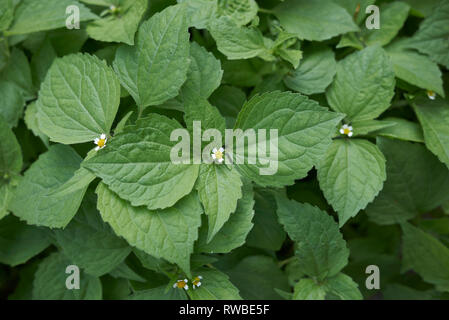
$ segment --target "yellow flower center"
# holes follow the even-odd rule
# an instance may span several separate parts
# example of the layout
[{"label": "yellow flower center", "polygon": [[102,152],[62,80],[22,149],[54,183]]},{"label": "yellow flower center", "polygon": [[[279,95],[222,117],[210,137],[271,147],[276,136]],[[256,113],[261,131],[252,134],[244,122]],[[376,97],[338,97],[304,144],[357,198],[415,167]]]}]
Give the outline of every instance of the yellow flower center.
[{"label": "yellow flower center", "polygon": [[218,150],[218,151],[215,152],[216,159],[222,159],[223,157],[223,152],[222,152]]},{"label": "yellow flower center", "polygon": [[100,148],[104,147],[106,142],[105,139],[99,139],[97,144]]},{"label": "yellow flower center", "polygon": [[351,132],[349,128],[344,128],[343,130],[344,134],[345,134],[347,135]]},{"label": "yellow flower center", "polygon": [[177,282],[177,287],[182,289],[183,288],[186,286],[186,282],[182,281],[178,281],[180,282]]},{"label": "yellow flower center", "polygon": [[196,285],[194,286],[198,285],[199,282],[200,284],[201,279],[199,277],[195,277],[193,281],[192,280],[193,285]]}]

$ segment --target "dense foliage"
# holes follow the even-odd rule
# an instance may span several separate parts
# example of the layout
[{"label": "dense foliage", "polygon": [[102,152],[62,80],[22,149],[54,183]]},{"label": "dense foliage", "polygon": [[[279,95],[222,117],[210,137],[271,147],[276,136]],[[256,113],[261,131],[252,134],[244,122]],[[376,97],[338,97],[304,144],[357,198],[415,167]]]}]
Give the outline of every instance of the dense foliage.
[{"label": "dense foliage", "polygon": [[[0,297],[15,299],[446,299],[449,294],[449,1],[316,0],[55,0],[0,0]],[[213,129],[224,137],[231,128],[244,142],[245,132],[270,132],[268,153],[254,161],[221,162],[238,155],[224,140],[203,138]],[[173,132],[195,133],[199,122],[203,137],[193,151],[205,148],[207,161],[172,161],[171,152],[178,146]],[[380,29],[368,29],[366,21],[374,15],[365,9],[374,4],[380,8]],[[80,289],[68,289],[66,280],[73,275],[68,265],[80,268]],[[277,149],[276,168],[269,174],[262,174],[274,153]],[[378,267],[380,283],[372,289],[377,279],[374,265]],[[248,136],[246,147],[257,146]]]}]

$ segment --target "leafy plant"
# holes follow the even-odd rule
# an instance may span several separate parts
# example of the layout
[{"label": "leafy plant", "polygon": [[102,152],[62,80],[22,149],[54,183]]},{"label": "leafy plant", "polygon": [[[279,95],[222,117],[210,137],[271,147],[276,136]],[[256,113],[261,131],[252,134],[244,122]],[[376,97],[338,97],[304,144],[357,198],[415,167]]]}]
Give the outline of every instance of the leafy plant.
[{"label": "leafy plant", "polygon": [[[448,1],[300,0],[180,0],[176,1],[118,0],[3,0],[0,9],[0,296],[11,299],[338,299],[448,299],[449,286],[449,46],[449,5]],[[366,28],[367,7],[374,4],[380,7],[380,29]],[[375,265],[380,271],[380,285],[372,289],[366,267]],[[79,290],[67,286],[72,268],[79,268]]]}]

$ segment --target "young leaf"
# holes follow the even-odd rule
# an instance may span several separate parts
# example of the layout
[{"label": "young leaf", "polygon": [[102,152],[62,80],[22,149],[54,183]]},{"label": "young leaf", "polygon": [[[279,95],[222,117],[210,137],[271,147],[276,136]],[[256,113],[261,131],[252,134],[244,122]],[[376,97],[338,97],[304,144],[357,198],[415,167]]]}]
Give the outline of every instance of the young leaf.
[{"label": "young leaf", "polygon": [[316,0],[312,1],[304,0],[286,0],[281,4],[274,8],[275,15],[279,18],[281,25],[290,33],[296,34],[298,38],[313,41],[319,41],[329,39],[338,35],[353,31],[358,31],[359,29],[345,9],[331,1],[323,0]]},{"label": "young leaf", "polygon": [[294,287],[294,291],[292,299],[295,300],[324,300],[326,295],[326,291],[325,287],[317,283],[313,279],[307,278],[302,278]]},{"label": "young leaf", "polygon": [[203,164],[200,167],[198,180],[196,186],[200,200],[204,207],[205,212],[208,217],[208,231],[207,242],[210,242],[228,220],[231,214],[236,210],[237,202],[242,196],[242,182],[239,173],[233,168],[231,169],[224,165],[214,164]]},{"label": "young leaf", "polygon": [[357,121],[351,122],[351,127],[352,125],[353,129],[354,136],[365,135],[366,135],[375,131],[377,132],[386,128],[389,128],[396,125],[397,122],[385,120],[386,119],[382,120],[367,120]]},{"label": "young leaf", "polygon": [[419,213],[423,213],[437,207],[449,199],[449,172],[446,167],[421,144],[415,144],[408,142],[383,138],[378,138],[377,144],[386,158],[387,162],[386,170],[387,174],[387,179],[382,190],[373,203],[369,204],[366,210],[371,220],[379,224],[390,224],[403,222],[414,217]]},{"label": "young leaf", "polygon": [[147,8],[148,1],[144,0],[120,0],[117,7],[121,11],[117,14],[112,13],[108,16],[94,21],[88,24],[86,30],[90,37],[96,40],[108,42],[122,42],[130,45],[134,45],[134,36],[137,30],[139,23]]},{"label": "young leaf", "polygon": [[423,97],[419,97],[411,103],[415,111],[423,130],[425,143],[428,149],[434,153],[438,157],[440,161],[444,163],[449,167],[449,103],[442,99],[438,99],[436,102]]},{"label": "young leaf", "polygon": [[117,50],[116,57],[113,64],[122,84],[135,100],[140,110],[148,106],[158,105],[178,95],[179,90],[186,79],[189,65],[189,35],[186,20],[186,9],[184,4],[171,6],[156,14],[140,25],[135,46],[122,46]]},{"label": "young leaf", "polygon": [[325,157],[318,167],[318,179],[322,190],[327,200],[338,213],[339,219],[339,225],[343,226],[348,219],[355,216],[358,212],[366,207],[377,195],[382,188],[386,178],[385,165],[385,159],[378,147],[368,141],[361,139],[339,139],[334,140]]},{"label": "young leaf", "polygon": [[414,48],[427,55],[434,61],[445,66],[445,67],[449,69],[449,43],[447,40],[449,36],[449,24],[447,23],[449,19],[449,2],[445,1],[439,1],[439,3],[433,7],[431,14],[422,22],[419,29],[412,38],[410,43],[410,47]]},{"label": "young leaf", "polygon": [[63,253],[53,253],[41,262],[35,274],[33,285],[33,299],[40,300],[100,300],[102,297],[102,286],[99,278],[82,273],[79,275],[80,279],[80,290],[68,290],[66,286],[66,280],[68,276],[65,269],[73,263],[61,254]]},{"label": "young leaf", "polygon": [[415,227],[407,223],[400,224],[404,233],[402,238],[403,244],[402,248],[404,263],[404,267],[413,269],[416,272],[427,282],[436,285],[437,289],[443,291],[449,292],[449,249],[434,237]]},{"label": "young leaf", "polygon": [[228,59],[232,60],[252,58],[258,56],[264,57],[270,54],[265,45],[264,38],[259,29],[252,27],[239,27],[230,17],[225,16],[214,20],[210,24],[210,33],[217,43],[217,47],[220,52],[227,56]]},{"label": "young leaf", "polygon": [[339,273],[348,262],[349,251],[337,225],[333,218],[323,211],[316,207],[306,204],[302,204],[292,200],[276,195],[276,201],[278,205],[277,213],[280,220],[291,239],[297,243],[296,254],[299,259],[299,264],[301,269],[307,275],[311,277],[315,277],[320,280],[331,277]]},{"label": "young leaf", "polygon": [[[243,129],[243,136],[246,130],[253,130],[257,133],[259,129],[266,129],[267,133],[266,142],[259,137],[259,144],[268,143],[267,151],[270,155],[257,154],[257,164],[246,163],[249,159],[255,159],[255,150],[259,147],[255,144],[248,143],[247,150],[237,150],[236,154],[239,158],[243,156],[245,163],[236,165],[241,173],[261,186],[271,186],[280,187],[293,184],[295,180],[305,177],[307,173],[324,155],[331,142],[331,138],[337,124],[342,118],[340,114],[328,111],[313,100],[299,94],[277,91],[255,96],[244,105],[235,124],[235,129]],[[270,133],[271,129],[277,130],[277,150],[276,149],[276,140]],[[238,159],[232,155],[233,150],[225,150],[233,156],[234,162]],[[262,175],[260,169],[270,170]],[[268,163],[273,166],[269,169],[263,162]],[[236,139],[244,139],[241,135]],[[273,157],[277,151],[277,159]]]},{"label": "young leaf", "polygon": [[362,300],[363,297],[358,288],[358,283],[354,282],[352,278],[342,273],[340,273],[335,276],[328,279],[325,284],[326,290],[330,293],[337,296],[342,300]]},{"label": "young leaf", "polygon": [[33,163],[29,169],[25,172],[24,178],[20,181],[10,205],[10,209],[15,215],[31,224],[46,226],[52,228],[58,228],[65,227],[70,221],[76,213],[86,190],[86,187],[64,196],[49,196],[48,194],[71,178],[80,165],[81,159],[77,153],[70,147],[63,145],[54,145],[49,148],[49,151],[41,155],[37,161]]},{"label": "young leaf", "polygon": [[14,4],[13,0],[5,0],[0,3],[0,32],[6,30],[9,26],[13,20],[14,14]]},{"label": "young leaf", "polygon": [[199,233],[199,238],[196,244],[196,252],[215,253],[227,253],[234,249],[243,245],[248,234],[254,225],[251,221],[254,215],[254,195],[251,183],[245,182],[243,185],[242,191],[243,197],[238,200],[236,209],[230,216],[223,226],[213,237],[209,242],[207,241],[208,229],[211,229],[210,225],[206,224],[204,218]]},{"label": "young leaf", "polygon": [[241,300],[238,289],[230,282],[227,275],[215,269],[210,269],[202,268],[195,270],[193,276],[200,275],[202,276],[201,282],[201,286],[195,289],[189,290],[187,292],[191,300]]},{"label": "young leaf", "polygon": [[170,140],[171,133],[176,129],[182,128],[178,122],[157,114],[151,114],[150,117],[138,120],[135,125],[129,125],[109,142],[105,148],[99,151],[97,155],[84,161],[82,166],[90,170],[99,177],[120,197],[131,202],[135,206],[147,206],[150,210],[170,207],[191,191],[197,178],[199,166],[194,164],[176,164],[171,161],[170,152],[177,142]]},{"label": "young leaf", "polygon": [[39,98],[37,102],[39,127],[53,141],[67,144],[71,144],[92,141],[103,133],[108,134],[114,120],[120,101],[120,87],[118,79],[111,68],[107,66],[105,62],[94,56],[87,54],[73,54],[55,60],[48,72],[39,92]]},{"label": "young leaf", "polygon": [[347,118],[353,121],[358,120],[368,120],[376,118],[389,107],[392,98],[394,94],[395,81],[393,68],[387,54],[383,49],[377,46],[373,46],[352,54],[339,62],[337,66],[337,71],[335,80],[326,92],[326,97],[330,106],[335,110],[346,114]]},{"label": "young leaf", "polygon": [[213,91],[219,87],[223,73],[221,69],[221,64],[219,60],[215,58],[213,54],[209,52],[203,47],[194,42],[190,43],[190,57],[191,61],[187,75],[187,79],[182,88],[182,93],[185,94],[192,92],[206,99],[211,95]]},{"label": "young leaf", "polygon": [[131,245],[136,247],[157,258],[163,258],[170,262],[178,264],[186,273],[190,274],[190,256],[193,251],[194,242],[198,239],[198,229],[201,223],[201,218],[202,210],[199,201],[195,195],[190,195],[184,198],[173,206],[164,210],[150,211],[144,207],[133,207],[128,202],[121,199],[104,184],[102,182],[97,188],[98,201],[97,205],[102,217],[104,221],[108,222],[116,233],[126,239]]},{"label": "young leaf", "polygon": [[79,10],[79,21],[86,21],[98,18],[98,17],[82,4],[75,0],[47,0],[45,1],[21,0],[15,11],[14,20],[10,28],[4,33],[8,36],[26,34],[65,27],[68,16],[66,12],[67,7],[75,5]]},{"label": "young leaf", "polygon": [[178,3],[185,3],[187,7],[186,11],[186,15],[187,23],[189,27],[193,26],[197,29],[205,29],[208,27],[210,20],[215,18],[217,9],[217,0],[178,0]]},{"label": "young leaf", "polygon": [[47,230],[33,226],[28,225],[12,215],[9,215],[0,220],[0,262],[11,266],[15,266],[26,262],[33,257],[38,254],[50,245],[50,239],[48,236]]},{"label": "young leaf", "polygon": [[92,193],[88,193],[85,197],[78,213],[70,223],[64,230],[55,230],[55,235],[57,243],[61,246],[63,253],[75,264],[82,268],[87,273],[94,276],[101,276],[111,271],[125,259],[131,251],[131,247],[122,239],[116,236],[110,227],[103,222],[96,208],[96,196]]},{"label": "young leaf", "polygon": [[395,73],[398,78],[423,89],[435,91],[435,92],[444,97],[443,82],[441,78],[441,72],[437,64],[435,63],[427,57],[407,48],[410,41],[409,39],[399,39],[389,45],[386,49],[389,55],[394,68]]},{"label": "young leaf", "polygon": [[236,24],[240,26],[248,24],[253,18],[257,16],[258,6],[255,0],[218,0],[218,14],[223,16],[228,16],[233,19]]},{"label": "young leaf", "polygon": [[309,48],[304,51],[304,57],[298,68],[288,73],[284,79],[284,82],[287,87],[298,92],[310,95],[324,92],[332,81],[336,72],[336,64],[334,52],[326,46],[322,45],[317,45]]}]

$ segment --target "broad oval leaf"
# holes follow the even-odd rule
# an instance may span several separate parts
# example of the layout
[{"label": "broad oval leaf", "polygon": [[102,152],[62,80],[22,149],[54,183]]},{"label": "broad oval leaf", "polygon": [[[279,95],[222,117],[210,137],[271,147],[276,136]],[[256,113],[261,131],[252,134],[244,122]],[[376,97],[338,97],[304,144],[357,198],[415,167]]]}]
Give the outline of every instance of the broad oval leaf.
[{"label": "broad oval leaf", "polygon": [[129,244],[136,247],[157,258],[162,258],[170,262],[178,264],[186,273],[190,273],[190,256],[193,251],[194,242],[198,239],[198,229],[201,223],[201,218],[202,210],[199,201],[195,195],[190,195],[184,198],[173,206],[164,210],[150,211],[144,207],[134,207],[128,202],[121,199],[104,184],[102,182],[97,188],[98,201],[97,205],[102,217],[104,221],[108,222],[116,233],[126,239]]},{"label": "broad oval leaf", "polygon": [[117,51],[113,66],[119,77],[121,83],[134,99],[141,110],[147,106],[158,105],[173,97],[177,96],[182,85],[186,81],[189,64],[189,35],[186,20],[186,12],[185,5],[178,4],[153,15],[150,19],[144,22],[139,28],[135,46],[121,46]]},{"label": "broad oval leaf", "polygon": [[120,85],[117,77],[111,68],[106,63],[95,56],[87,54],[73,54],[55,60],[49,70],[41,87],[37,103],[39,127],[53,141],[67,144],[71,144],[92,141],[103,133],[108,134],[114,120],[120,101]]},{"label": "broad oval leaf", "polygon": [[385,159],[378,147],[368,141],[360,139],[336,139],[332,144],[323,160],[318,167],[318,178],[325,197],[339,215],[339,226],[343,226],[349,218],[353,217],[377,196],[381,189],[386,178],[385,163]]},{"label": "broad oval leaf", "polygon": [[[306,177],[308,171],[321,160],[331,143],[331,139],[337,124],[342,118],[340,114],[328,111],[316,102],[300,94],[276,91],[255,96],[244,105],[238,117],[235,128],[244,131],[236,138],[241,140],[247,130],[254,130],[257,134],[259,129],[266,129],[266,139],[259,135],[257,143],[250,142],[244,150],[234,150],[226,145],[226,153],[232,156],[238,170],[244,175],[261,186],[273,186],[280,187],[293,184],[295,179]],[[255,153],[259,146],[266,143],[266,155],[261,152]],[[270,130],[277,130],[277,140],[270,134]],[[247,162],[251,160],[256,160],[255,165]],[[277,150],[277,158],[274,156]],[[271,167],[267,167],[267,161]]]},{"label": "broad oval leaf", "polygon": [[177,141],[170,141],[171,134],[174,130],[183,128],[178,122],[157,114],[152,114],[148,117],[138,120],[135,125],[129,125],[109,141],[105,148],[99,151],[97,155],[84,161],[82,166],[90,170],[103,180],[106,185],[123,199],[130,201],[133,206],[146,206],[150,209],[157,209],[169,207],[176,203],[181,198],[190,193],[198,176],[199,165],[191,164],[174,164],[170,157],[170,153]]},{"label": "broad oval leaf", "polygon": [[327,100],[332,109],[346,114],[347,118],[352,121],[359,120],[369,120],[377,117],[390,106],[390,101],[394,95],[395,81],[395,76],[393,67],[388,56],[382,48],[377,46],[372,46],[350,55],[338,63],[336,76],[334,81],[328,89],[326,93]]}]

